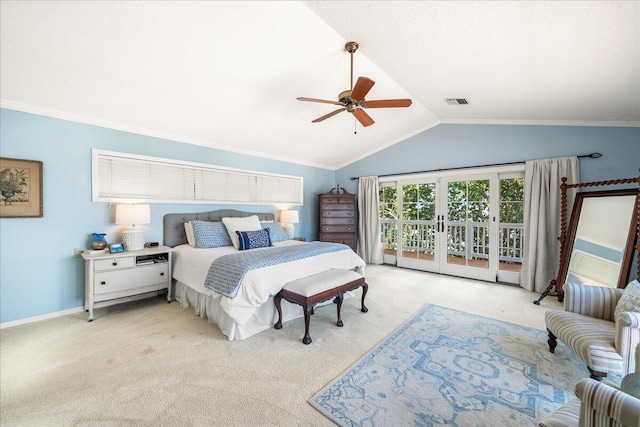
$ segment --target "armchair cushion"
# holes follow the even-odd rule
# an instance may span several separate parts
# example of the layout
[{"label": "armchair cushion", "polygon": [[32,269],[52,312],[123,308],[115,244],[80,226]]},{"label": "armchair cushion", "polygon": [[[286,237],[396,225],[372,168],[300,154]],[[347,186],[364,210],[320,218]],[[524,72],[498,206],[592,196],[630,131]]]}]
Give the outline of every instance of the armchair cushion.
[{"label": "armchair cushion", "polygon": [[580,400],[576,398],[564,404],[557,410],[540,421],[538,425],[540,427],[578,427],[580,408]]}]

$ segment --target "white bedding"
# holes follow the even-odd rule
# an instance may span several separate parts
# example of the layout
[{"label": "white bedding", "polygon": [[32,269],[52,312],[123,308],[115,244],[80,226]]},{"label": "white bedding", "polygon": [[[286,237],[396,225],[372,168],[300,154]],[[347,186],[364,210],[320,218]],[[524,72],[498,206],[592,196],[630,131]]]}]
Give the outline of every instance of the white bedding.
[{"label": "white bedding", "polygon": [[[212,261],[218,257],[239,251],[231,246],[208,249],[198,249],[185,244],[174,247],[173,256],[173,278],[180,282],[180,286],[188,288],[176,293],[176,298],[180,298],[183,305],[192,306],[198,311],[194,299],[206,298],[208,304],[216,304],[214,319],[211,312],[206,316],[219,325],[224,333],[231,339],[243,339],[247,336],[231,336],[229,332],[237,326],[241,327],[249,323],[254,322],[247,327],[255,333],[273,326],[273,319],[269,319],[264,313],[276,313],[273,304],[273,295],[277,294],[285,284],[291,281],[330,269],[354,269],[364,276],[365,262],[351,250],[327,253],[291,262],[284,263],[249,271],[244,278],[238,294],[232,299],[203,286]],[[274,246],[305,244],[298,241],[291,240],[274,244]],[[230,322],[235,324],[231,329],[222,325]],[[259,310],[266,303],[272,305]],[[303,311],[298,307],[300,317]],[[265,248],[251,250],[269,250]],[[256,325],[256,321],[265,323]],[[187,292],[192,296],[187,298]]]}]

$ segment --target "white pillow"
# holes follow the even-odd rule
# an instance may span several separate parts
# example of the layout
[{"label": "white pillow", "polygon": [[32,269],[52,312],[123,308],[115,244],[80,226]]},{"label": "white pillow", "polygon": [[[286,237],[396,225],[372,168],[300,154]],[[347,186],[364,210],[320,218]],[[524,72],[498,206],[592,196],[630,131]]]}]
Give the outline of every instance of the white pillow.
[{"label": "white pillow", "polygon": [[239,247],[239,239],[236,231],[256,231],[263,230],[258,217],[259,216],[255,215],[253,216],[238,218],[234,218],[226,217],[221,219],[226,228],[230,238],[235,248],[238,249]]},{"label": "white pillow", "polygon": [[190,246],[195,247],[195,238],[193,228],[191,222],[185,222],[184,224],[187,241]]},{"label": "white pillow", "polygon": [[640,312],[640,283],[636,280],[632,280],[625,288],[622,296],[618,302],[614,311],[614,317],[618,316],[624,312]]}]

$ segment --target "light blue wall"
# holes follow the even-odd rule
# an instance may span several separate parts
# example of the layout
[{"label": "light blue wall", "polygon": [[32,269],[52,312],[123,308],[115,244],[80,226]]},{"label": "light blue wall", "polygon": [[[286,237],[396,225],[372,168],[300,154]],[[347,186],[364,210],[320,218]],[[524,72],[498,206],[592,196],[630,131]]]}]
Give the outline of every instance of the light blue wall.
[{"label": "light blue wall", "polygon": [[[317,194],[326,192],[338,183],[352,193],[357,191],[357,181],[350,181],[351,176],[377,175],[520,161],[531,159],[602,152],[603,158],[581,160],[581,181],[636,177],[640,166],[640,128],[622,128],[535,126],[440,125],[341,169],[336,172],[149,137],[4,109],[0,109],[0,156],[44,161],[44,217],[37,219],[0,219],[0,323],[83,306],[84,281],[83,260],[72,257],[73,247],[87,248],[90,232],[106,232],[109,239],[120,229],[113,224],[113,213],[106,203],[91,203],[91,149],[95,148],[278,173],[303,176],[305,188],[304,206],[300,208],[302,223],[296,226],[296,234],[314,240],[317,229]],[[221,208],[233,208],[250,211],[278,211],[274,206],[227,206],[164,204],[153,204],[151,208],[152,223],[144,227],[146,239],[162,241],[162,218],[167,212],[198,212]]]},{"label": "light blue wall", "polygon": [[442,124],[338,170],[336,174],[336,182],[349,191],[357,192],[357,181],[352,181],[349,177],[395,174],[418,171],[465,167],[585,154],[600,152],[604,156],[598,159],[580,159],[580,173],[582,182],[635,177],[639,176],[640,160],[640,128],[592,127],[501,125],[472,125]]},{"label": "light blue wall", "polygon": [[[296,225],[296,235],[312,239],[317,231],[317,194],[327,192],[335,184],[333,171],[186,144],[4,109],[0,109],[0,156],[44,161],[44,217],[27,219],[7,218],[0,219],[0,323],[75,308],[84,305],[84,280],[83,259],[73,257],[73,248],[87,248],[90,232],[106,232],[108,241],[113,242],[120,228],[113,223],[113,209],[106,203],[91,202],[91,148],[101,149],[299,176],[304,177],[304,206],[300,207],[301,224]],[[144,227],[146,240],[162,242],[162,220],[165,213],[184,212],[202,212],[215,209],[229,208],[255,212],[279,212],[275,206],[151,204],[151,223]]]}]

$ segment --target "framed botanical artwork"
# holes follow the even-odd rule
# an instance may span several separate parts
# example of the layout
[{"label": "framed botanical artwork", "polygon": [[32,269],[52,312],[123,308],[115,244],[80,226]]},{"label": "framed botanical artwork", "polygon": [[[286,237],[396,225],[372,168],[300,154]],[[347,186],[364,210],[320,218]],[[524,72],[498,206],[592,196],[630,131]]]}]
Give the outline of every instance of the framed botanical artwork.
[{"label": "framed botanical artwork", "polygon": [[0,218],[38,218],[43,217],[43,165],[42,161],[29,160],[6,158],[0,157]]}]

